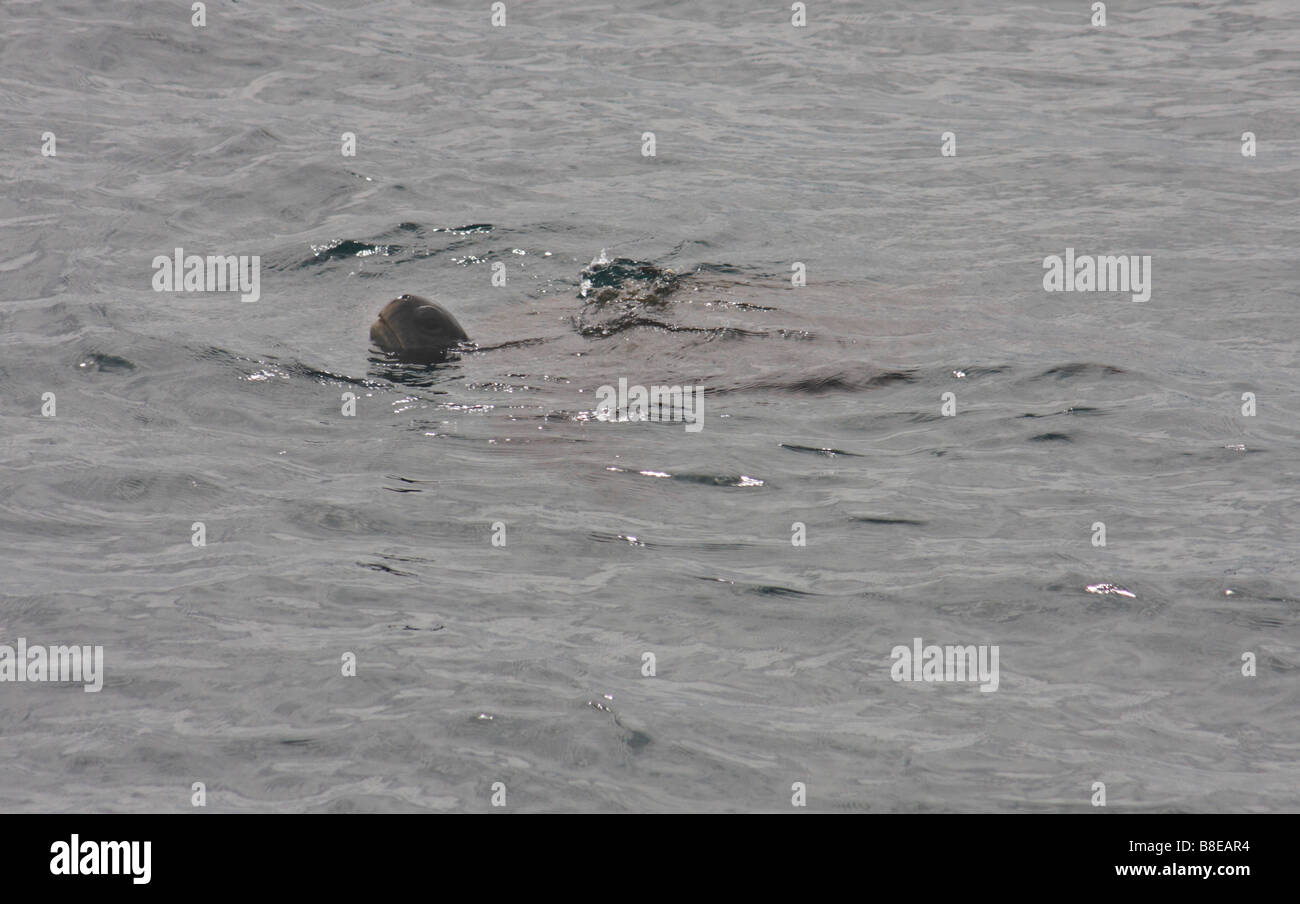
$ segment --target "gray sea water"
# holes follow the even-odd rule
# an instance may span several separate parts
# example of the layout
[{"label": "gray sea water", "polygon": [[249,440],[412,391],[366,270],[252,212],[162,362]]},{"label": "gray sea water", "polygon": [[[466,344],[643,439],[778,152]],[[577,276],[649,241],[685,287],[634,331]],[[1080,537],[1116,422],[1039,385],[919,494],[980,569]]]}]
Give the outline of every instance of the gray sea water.
[{"label": "gray sea water", "polygon": [[[487,2],[209,2],[200,28],[187,3],[5,0],[0,9],[0,644],[102,645],[103,690],[68,682],[0,683],[0,806],[6,811],[189,811],[199,781],[210,811],[490,811],[496,782],[511,811],[789,811],[801,783],[812,811],[1092,811],[1101,782],[1110,811],[1300,810],[1297,272],[1300,221],[1300,7],[1290,0],[1112,3],[1100,27],[1086,2],[811,2],[799,28],[787,2],[509,2],[500,28]],[[394,369],[371,351],[366,329],[381,305],[404,292],[432,297],[453,311],[479,347],[440,367]],[[598,388],[617,383],[704,386],[703,429],[596,417]],[[225,292],[155,292],[153,260],[187,253],[260,256],[260,300]],[[1078,254],[1151,256],[1151,295],[1044,291],[1044,259]],[[997,690],[964,681],[896,681],[894,650],[915,640],[998,649]],[[633,271],[607,307],[579,294],[602,249]]]}]

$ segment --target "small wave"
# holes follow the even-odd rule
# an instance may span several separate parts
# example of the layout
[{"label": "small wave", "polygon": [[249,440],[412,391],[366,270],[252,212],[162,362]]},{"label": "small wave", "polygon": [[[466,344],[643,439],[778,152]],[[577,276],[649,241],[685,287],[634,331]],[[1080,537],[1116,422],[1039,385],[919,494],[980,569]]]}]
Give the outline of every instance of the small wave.
[{"label": "small wave", "polygon": [[668,540],[650,540],[637,535],[594,531],[588,534],[589,539],[597,542],[631,546],[638,548],[663,549],[686,549],[711,552],[728,552],[750,548],[750,544],[734,542],[716,542],[700,541],[694,542],[687,540],[676,541]]},{"label": "small wave", "polygon": [[1089,585],[1085,588],[1086,592],[1093,594],[1119,596],[1132,599],[1136,598],[1136,594],[1127,589],[1111,583],[1099,583]]},{"label": "small wave", "polygon": [[689,483],[721,487],[762,487],[767,485],[764,480],[747,475],[713,475],[684,473],[686,474],[675,474],[663,471],[648,469],[638,471],[609,465],[606,470],[614,472],[663,479],[669,479]]},{"label": "small wave", "polygon": [[1033,419],[1051,417],[1066,415],[1083,415],[1102,414],[1106,412],[1102,409],[1083,406],[1076,406],[1045,414],[1026,413],[1019,416],[1021,418],[1026,418]]},{"label": "small wave", "polygon": [[841,391],[853,392],[879,388],[897,383],[916,382],[915,371],[868,371],[863,372],[839,371],[821,375],[814,375],[789,379],[763,379],[747,382],[731,388],[718,388],[710,391],[717,394],[760,391],[809,394],[818,394]]},{"label": "small wave", "polygon": [[850,519],[852,522],[892,526],[923,526],[927,524],[927,521],[904,518],[899,518],[880,516],[855,516]]},{"label": "small wave", "polygon": [[1101,377],[1124,374],[1128,372],[1119,368],[1108,365],[1081,362],[1055,366],[1030,379],[1038,380],[1053,378],[1059,380],[1065,380],[1077,377]]},{"label": "small wave", "polygon": [[627,313],[597,324],[585,323],[581,315],[574,318],[574,325],[579,334],[585,338],[606,338],[637,327],[649,327],[672,333],[688,333],[705,335],[711,339],[721,339],[763,337],[766,333],[751,331],[733,327],[693,327],[677,325],[653,318],[644,316],[636,312]]},{"label": "small wave", "polygon": [[397,576],[417,576],[412,572],[402,571],[380,563],[357,562],[356,564],[361,567],[390,574]]},{"label": "small wave", "polygon": [[817,596],[818,594],[812,592],[776,585],[742,582],[730,579],[707,576],[697,576],[697,579],[717,583],[725,583],[736,587],[743,592],[761,596],[786,597],[796,598]]},{"label": "small wave", "polygon": [[392,244],[379,244],[363,241],[341,239],[328,243],[311,246],[313,256],[301,263],[300,268],[333,260],[352,257],[389,256],[402,253],[404,246]]},{"label": "small wave", "polygon": [[78,363],[78,368],[84,372],[120,373],[135,370],[137,366],[127,359],[114,355],[91,352]]},{"label": "small wave", "polygon": [[852,453],[837,449],[826,447],[812,447],[783,443],[778,443],[780,447],[790,451],[801,453],[820,455],[831,458],[842,456],[853,457],[863,457],[858,453]]},{"label": "small wave", "polygon": [[[439,240],[438,236],[468,236],[492,233],[493,226],[489,224],[472,224],[455,227],[429,227],[410,222],[403,222],[386,234],[372,239],[338,238],[310,246],[311,255],[304,259],[293,257],[286,261],[279,255],[268,257],[267,266],[273,270],[288,270],[309,268],[342,260],[363,260],[371,258],[388,258],[395,264],[422,259],[463,248],[469,242]],[[479,262],[486,259],[481,253],[462,257],[460,263]]]}]

